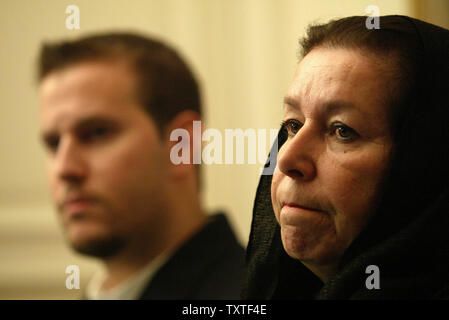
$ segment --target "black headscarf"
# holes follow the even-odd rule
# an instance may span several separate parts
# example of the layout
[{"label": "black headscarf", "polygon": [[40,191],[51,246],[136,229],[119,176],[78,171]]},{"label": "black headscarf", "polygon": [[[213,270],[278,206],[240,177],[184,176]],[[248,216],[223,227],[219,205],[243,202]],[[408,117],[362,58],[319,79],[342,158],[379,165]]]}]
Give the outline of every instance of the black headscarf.
[{"label": "black headscarf", "polygon": [[[383,186],[379,205],[374,216],[346,251],[341,259],[338,273],[325,284],[299,261],[289,257],[285,252],[282,245],[279,226],[275,218],[270,195],[272,174],[261,175],[254,204],[251,231],[247,252],[247,275],[242,297],[246,299],[366,299],[449,298],[449,31],[413,18],[402,16],[382,16],[380,20],[380,29],[384,25],[413,38],[418,48],[414,86],[407,99],[403,100],[404,110],[399,119],[391,168]],[[365,268],[370,265],[377,265],[380,271],[380,289],[367,289],[365,283],[368,275]],[[281,130],[278,136],[278,148],[287,140]]]}]

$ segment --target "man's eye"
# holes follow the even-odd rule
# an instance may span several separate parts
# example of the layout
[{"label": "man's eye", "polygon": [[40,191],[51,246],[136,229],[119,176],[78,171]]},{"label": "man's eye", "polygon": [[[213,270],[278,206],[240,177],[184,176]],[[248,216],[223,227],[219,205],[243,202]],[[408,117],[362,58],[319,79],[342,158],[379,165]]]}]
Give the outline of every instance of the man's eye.
[{"label": "man's eye", "polygon": [[57,149],[60,141],[60,138],[57,136],[49,136],[44,138],[44,143],[46,147],[48,150],[53,152],[54,151]]},{"label": "man's eye", "polygon": [[331,135],[335,135],[337,139],[338,139],[345,142],[349,142],[354,140],[359,136],[357,132],[351,128],[341,123],[334,123],[332,126],[331,131]]},{"label": "man's eye", "polygon": [[102,136],[106,135],[109,131],[107,128],[103,127],[97,127],[99,128],[94,128],[91,133],[91,135],[96,136]]},{"label": "man's eye", "polygon": [[95,127],[88,130],[87,130],[81,134],[81,140],[86,141],[86,142],[101,139],[109,135],[111,130],[109,128],[105,127]]},{"label": "man's eye", "polygon": [[283,121],[281,126],[283,130],[285,130],[289,137],[290,136],[291,137],[295,135],[300,130],[303,125],[302,123],[296,120],[291,119],[289,120]]}]

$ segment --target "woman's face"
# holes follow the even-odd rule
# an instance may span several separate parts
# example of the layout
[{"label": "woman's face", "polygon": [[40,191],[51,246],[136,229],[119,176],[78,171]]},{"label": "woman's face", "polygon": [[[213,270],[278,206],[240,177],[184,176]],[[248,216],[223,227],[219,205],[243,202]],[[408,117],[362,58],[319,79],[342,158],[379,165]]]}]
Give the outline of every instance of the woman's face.
[{"label": "woman's face", "polygon": [[273,176],[271,193],[273,206],[277,221],[280,225],[283,245],[287,253],[292,257],[300,260],[312,270],[326,270],[336,266],[343,253],[367,223],[373,210],[379,185],[387,169],[392,142],[390,135],[388,111],[385,102],[388,82],[382,72],[384,67],[371,56],[354,50],[318,47],[312,50],[300,63],[284,101],[284,127],[288,133],[288,139],[279,150],[277,166]]}]

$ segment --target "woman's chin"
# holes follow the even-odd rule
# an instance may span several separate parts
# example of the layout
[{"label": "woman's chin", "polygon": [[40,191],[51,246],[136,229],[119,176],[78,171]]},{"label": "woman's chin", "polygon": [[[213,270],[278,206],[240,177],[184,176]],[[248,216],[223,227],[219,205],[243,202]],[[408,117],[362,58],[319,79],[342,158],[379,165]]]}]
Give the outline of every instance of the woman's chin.
[{"label": "woman's chin", "polygon": [[338,250],[334,250],[335,246],[331,243],[320,241],[316,238],[310,239],[303,235],[298,228],[287,226],[281,230],[283,248],[291,258],[299,260],[305,264],[316,265],[322,265],[338,259]]}]

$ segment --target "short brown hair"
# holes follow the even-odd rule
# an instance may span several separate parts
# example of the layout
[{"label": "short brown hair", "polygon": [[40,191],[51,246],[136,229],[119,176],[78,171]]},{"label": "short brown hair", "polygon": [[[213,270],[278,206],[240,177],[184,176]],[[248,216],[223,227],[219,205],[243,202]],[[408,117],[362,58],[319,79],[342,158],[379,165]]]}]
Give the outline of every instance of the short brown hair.
[{"label": "short brown hair", "polygon": [[160,41],[132,33],[107,33],[103,34],[92,35],[72,41],[65,41],[53,43],[45,43],[42,47],[38,60],[38,80],[40,81],[47,75],[52,72],[77,63],[91,60],[104,59],[123,59],[130,63],[136,76],[137,90],[137,96],[147,112],[155,121],[161,131],[178,113],[184,110],[192,110],[201,115],[201,102],[198,83],[187,65],[175,50]]}]

